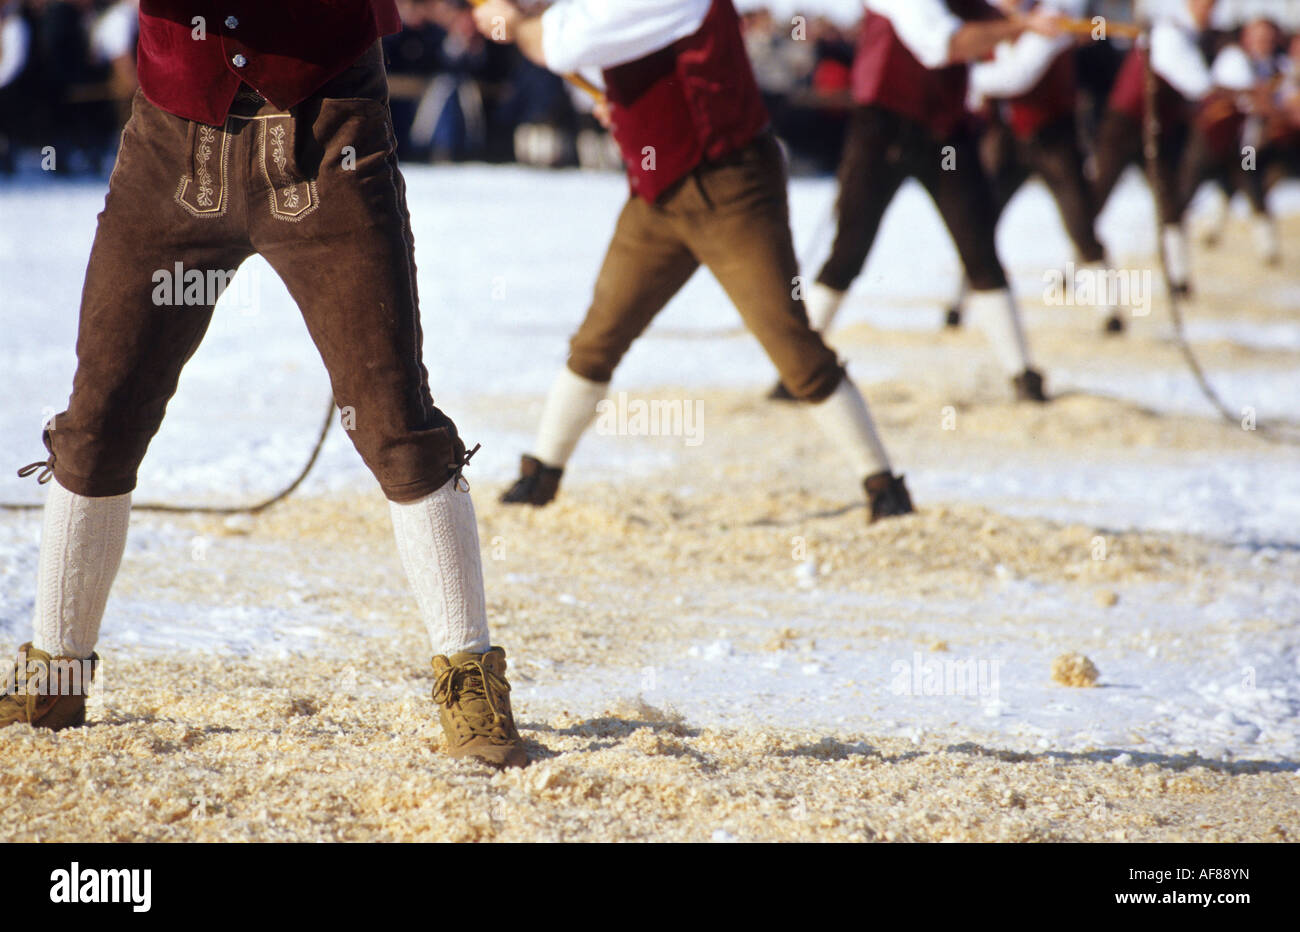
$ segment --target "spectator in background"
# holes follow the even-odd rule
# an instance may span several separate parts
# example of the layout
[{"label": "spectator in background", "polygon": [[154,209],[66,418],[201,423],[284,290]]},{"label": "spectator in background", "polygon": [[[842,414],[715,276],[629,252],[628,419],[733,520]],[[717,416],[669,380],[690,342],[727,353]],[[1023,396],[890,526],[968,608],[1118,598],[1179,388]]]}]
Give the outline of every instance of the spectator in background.
[{"label": "spectator in background", "polygon": [[[1226,221],[1228,201],[1239,190],[1250,202],[1257,249],[1265,265],[1280,264],[1280,244],[1274,219],[1267,208],[1265,174],[1275,154],[1265,130],[1278,109],[1277,90],[1280,86],[1285,57],[1281,51],[1281,32],[1271,20],[1261,17],[1247,22],[1242,28],[1239,41],[1225,46],[1215,59],[1211,69],[1213,88],[1197,111],[1180,174],[1180,209],[1185,211],[1204,180],[1213,180],[1225,196],[1206,236],[1206,245],[1216,245]],[[1254,164],[1247,167],[1244,154],[1248,148],[1255,153]]]},{"label": "spectator in background", "polygon": [[0,3],[0,175],[13,172],[13,150],[18,129],[29,116],[32,28],[17,0]]},{"label": "spectator in background", "polygon": [[95,20],[90,32],[90,49],[92,66],[107,71],[105,89],[111,98],[116,111],[117,122],[123,125],[130,116],[131,100],[138,85],[136,70],[136,44],[138,25],[138,0],[118,0],[109,5]]},{"label": "spectator in background", "polygon": [[786,145],[793,168],[806,167],[815,171],[831,171],[837,163],[849,106],[849,75],[854,43],[826,18],[797,16],[789,22],[777,21],[767,9],[751,10],[742,17],[745,44],[763,99],[771,115],[773,129]]},{"label": "spectator in background", "polygon": [[560,82],[526,62],[515,51],[486,42],[475,30],[469,4],[455,0],[401,0],[399,10],[405,29],[384,41],[392,81],[391,104],[401,157],[433,161],[476,159],[499,161],[512,158],[515,128],[525,122],[568,121],[571,137],[573,116]]}]

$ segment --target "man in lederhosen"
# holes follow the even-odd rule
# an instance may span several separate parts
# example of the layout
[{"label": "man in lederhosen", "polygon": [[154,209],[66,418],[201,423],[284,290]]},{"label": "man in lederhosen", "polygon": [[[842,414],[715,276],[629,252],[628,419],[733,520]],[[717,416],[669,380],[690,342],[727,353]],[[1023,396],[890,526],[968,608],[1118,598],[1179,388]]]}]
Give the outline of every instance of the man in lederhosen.
[{"label": "man in lederhosen", "polygon": [[[1000,44],[991,60],[978,63],[971,68],[971,96],[985,114],[986,124],[981,140],[981,156],[993,189],[994,209],[999,218],[1024,183],[1037,174],[1052,194],[1075,250],[1075,260],[1085,272],[1106,273],[1112,267],[1096,232],[1096,212],[1085,170],[1085,158],[1078,135],[1076,113],[1078,90],[1075,41],[1068,37],[1049,38],[1029,31],[1013,42]],[[1105,333],[1123,332],[1123,320],[1105,300],[1099,300],[1095,307],[1101,314]],[[1081,17],[1087,5],[1081,0],[1044,0],[1042,5],[1069,16]],[[1014,5],[1027,8],[1037,5],[1030,1]]]},{"label": "man in lederhosen", "polygon": [[1190,293],[1190,257],[1182,223],[1182,202],[1179,189],[1179,174],[1195,107],[1213,88],[1209,68],[1198,42],[1209,27],[1215,0],[1178,0],[1162,8],[1151,26],[1149,51],[1143,44],[1135,44],[1121,68],[1099,127],[1096,146],[1096,174],[1093,184],[1095,205],[1102,210],[1120,177],[1130,165],[1146,166],[1144,143],[1148,93],[1147,78],[1148,55],[1155,82],[1155,108],[1158,127],[1153,183],[1160,208],[1161,245],[1171,286],[1177,294]]},{"label": "man in lederhosen", "polygon": [[[1280,243],[1275,219],[1270,213],[1267,201],[1267,179],[1276,157],[1276,128],[1284,119],[1281,91],[1286,63],[1278,27],[1266,17],[1257,17],[1242,25],[1239,40],[1220,50],[1211,67],[1213,89],[1198,108],[1192,122],[1191,137],[1180,168],[1179,183],[1180,210],[1185,213],[1203,181],[1214,180],[1229,200],[1238,190],[1246,196],[1251,208],[1253,229],[1260,258],[1268,265],[1280,264]],[[1226,200],[1207,237],[1213,246],[1228,212]]]},{"label": "man in lederhosen", "polygon": [[[138,92],[125,130],[86,272],[77,345],[78,364],[70,402],[44,432],[49,459],[24,470],[52,483],[45,507],[32,643],[21,651],[19,664],[54,669],[44,690],[9,691],[0,702],[0,726],[22,722],[54,729],[82,724],[101,616],[124,549],[136,473],[185,363],[202,340],[218,295],[202,286],[256,253],[264,257],[288,287],[326,364],[337,404],[351,408],[349,436],[388,498],[399,551],[434,645],[435,689],[449,753],[517,767],[528,762],[510,711],[504,652],[489,640],[474,508],[460,474],[469,457],[452,421],[434,405],[423,361],[412,236],[387,104],[387,83],[378,39],[401,28],[393,0],[284,0],[274,3],[141,0]],[[160,290],[158,277],[175,271],[185,280]]]},{"label": "man in lederhosen", "polygon": [[903,181],[913,176],[928,190],[944,219],[962,261],[972,291],[965,303],[974,324],[986,335],[1019,400],[1046,401],[1043,378],[1033,364],[1019,311],[994,245],[996,215],[967,107],[968,64],[989,55],[1001,42],[1015,39],[1030,29],[1053,36],[1057,18],[1046,12],[1004,14],[982,0],[868,0],[853,69],[853,92],[855,103],[839,169],[838,227],[832,251],[817,276],[807,300],[813,327],[825,333],[868,256],[886,210]]},{"label": "man in lederhosen", "polygon": [[913,511],[903,477],[894,475],[864,400],[835,355],[810,326],[797,288],[798,270],[789,225],[784,164],[748,60],[732,0],[573,0],[556,3],[539,15],[525,15],[508,0],[490,0],[474,11],[481,31],[491,39],[516,42],[526,57],[559,73],[590,66],[603,69],[606,101],[601,109],[623,154],[632,191],[619,217],[585,320],[571,340],[569,359],[549,392],[533,452],[523,457],[520,478],[502,499],[508,503],[543,506],[555,498],[565,464],[604,396],[618,361],[658,313],[702,264],[714,274],[791,389],[863,481],[872,520]]}]

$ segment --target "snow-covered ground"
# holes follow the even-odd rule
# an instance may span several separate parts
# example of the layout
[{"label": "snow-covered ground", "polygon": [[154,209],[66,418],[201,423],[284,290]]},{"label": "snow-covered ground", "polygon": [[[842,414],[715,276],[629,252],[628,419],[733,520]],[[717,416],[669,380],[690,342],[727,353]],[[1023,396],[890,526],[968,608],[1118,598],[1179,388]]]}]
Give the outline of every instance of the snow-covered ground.
[{"label": "snow-covered ground", "polygon": [[[1002,514],[1130,532],[1195,535],[1219,550],[1225,565],[1211,592],[1188,593],[1176,581],[1134,584],[1116,608],[1099,608],[1089,592],[1003,574],[975,599],[903,598],[837,590],[835,573],[805,579],[792,597],[789,580],[758,578],[733,595],[737,604],[776,604],[772,611],[712,616],[716,632],[626,668],[594,668],[518,686],[521,701],[597,711],[612,694],[636,693],[681,710],[692,723],[780,728],[802,725],[854,732],[986,734],[1024,748],[1111,748],[1295,761],[1300,754],[1300,461],[1297,448],[1246,441],[1210,454],[1182,449],[1081,453],[1047,445],[1001,461],[978,452],[955,459],[923,454],[904,464],[917,502],[981,506]],[[530,441],[532,415],[564,357],[625,191],[620,177],[473,166],[407,169],[430,373],[435,396],[482,451],[472,466],[476,480],[505,481]],[[223,503],[256,498],[291,477],[310,448],[328,393],[325,375],[288,293],[260,259],[242,267],[182,383],[142,471],[137,500]],[[63,408],[71,382],[80,284],[103,194],[103,182],[30,180],[0,187],[0,443],[12,467],[43,457],[41,419]],[[839,323],[851,333],[840,347],[863,386],[928,378],[926,359],[962,360],[951,347],[925,344],[957,282],[957,259],[939,220],[920,189],[908,186],[890,209],[878,244]],[[365,633],[368,619],[344,618],[309,603],[314,576],[306,569],[285,575],[284,586],[303,602],[300,614],[223,604],[160,605],[137,592],[111,601],[104,636],[112,648],[227,652],[315,650],[330,626]],[[631,351],[616,378],[615,389],[762,390],[772,369],[712,279],[700,273]],[[1210,373],[1224,396],[1255,408],[1260,422],[1295,419],[1300,376],[1300,279],[1273,276],[1266,284],[1244,283],[1243,292],[1275,313],[1194,316],[1190,338],[1239,355]],[[1159,310],[1142,333],[1164,354],[1151,361],[1053,349],[1052,388],[1103,393],[1154,411],[1211,416],[1188,373],[1171,360]],[[996,688],[963,700],[899,695],[896,674],[919,664],[910,645],[929,617],[974,630],[951,659],[996,662]],[[999,232],[999,247],[1027,305],[1042,295],[1042,270],[1062,265],[1070,252],[1047,193],[1032,185],[1013,204]],[[39,528],[32,513],[0,513],[0,641],[8,645],[26,636]],[[570,489],[585,481],[636,481],[678,467],[683,452],[670,444],[600,443],[589,438],[574,457]],[[1153,221],[1146,189],[1130,176],[1102,218],[1101,236],[1120,260],[1150,261]],[[820,617],[861,618],[894,635],[883,640],[827,631],[796,654],[755,652],[741,642],[767,628],[817,626]],[[1045,642],[1082,645],[1103,656],[1103,690],[1071,691],[1052,684],[1042,669]],[[824,249],[834,186],[830,180],[796,180],[790,193],[796,241],[802,251]],[[373,487],[341,431],[334,432],[301,495],[320,496]],[[150,517],[134,524],[127,560],[190,551],[194,532],[183,524]],[[0,470],[0,500],[37,502],[40,491]],[[1286,187],[1274,197],[1280,212],[1300,211],[1300,188]],[[882,353],[871,333],[904,341]],[[686,606],[696,597],[689,579],[677,579]],[[1051,324],[1051,313],[1038,308],[1030,320]]]}]

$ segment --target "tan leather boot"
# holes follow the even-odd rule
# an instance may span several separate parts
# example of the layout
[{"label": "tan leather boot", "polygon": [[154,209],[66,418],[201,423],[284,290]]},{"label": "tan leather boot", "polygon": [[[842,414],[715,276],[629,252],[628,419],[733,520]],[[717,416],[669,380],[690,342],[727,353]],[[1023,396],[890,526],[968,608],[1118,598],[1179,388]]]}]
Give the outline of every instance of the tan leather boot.
[{"label": "tan leather boot", "polygon": [[44,651],[36,650],[28,643],[21,646],[9,681],[3,684],[4,692],[0,699],[0,727],[22,723],[54,730],[82,726],[85,721],[86,696],[99,661],[96,653],[89,658],[53,657]]},{"label": "tan leather boot", "polygon": [[451,656],[437,655],[431,661],[436,677],[432,698],[440,705],[440,720],[443,728],[447,753],[454,757],[475,757],[496,767],[524,767],[529,762],[513,720],[509,697],[510,685],[505,678],[506,658],[503,648],[493,647],[483,654],[458,653]]}]

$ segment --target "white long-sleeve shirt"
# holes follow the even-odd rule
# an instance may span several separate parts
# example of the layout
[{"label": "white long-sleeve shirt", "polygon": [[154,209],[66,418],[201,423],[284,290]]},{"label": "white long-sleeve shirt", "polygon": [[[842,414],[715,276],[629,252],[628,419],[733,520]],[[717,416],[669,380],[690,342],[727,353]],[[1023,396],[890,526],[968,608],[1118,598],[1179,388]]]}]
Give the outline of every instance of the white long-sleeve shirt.
[{"label": "white long-sleeve shirt", "polygon": [[1183,97],[1191,101],[1200,101],[1213,89],[1213,78],[1197,43],[1197,33],[1194,27],[1184,22],[1181,17],[1172,17],[1156,21],[1151,30],[1151,65],[1156,74],[1173,86]]},{"label": "white long-sleeve shirt", "polygon": [[[1073,40],[1067,36],[1049,38],[1038,33],[1026,32],[1014,41],[1006,41],[999,44],[992,59],[972,66],[970,74],[971,97],[975,100],[987,98],[1013,98],[1026,93],[1034,88],[1059,56],[1073,45]],[[1051,0],[1042,4],[1067,16],[1081,17],[1086,8],[1086,0]]]},{"label": "white long-sleeve shirt", "polygon": [[1068,37],[1052,39],[1036,33],[1026,33],[1013,42],[1003,42],[997,48],[991,61],[978,63],[971,68],[970,83],[972,98],[1014,98],[1026,93],[1035,87],[1055,61],[1072,43]]},{"label": "white long-sleeve shirt", "polygon": [[543,54],[548,68],[561,73],[572,72],[584,67],[609,68],[642,58],[698,31],[711,8],[712,0],[561,0],[548,8],[541,17]]},{"label": "white long-sleeve shirt", "polygon": [[935,69],[950,64],[950,48],[953,37],[965,22],[950,10],[942,0],[865,0],[866,9],[888,18],[899,39],[925,68]]}]

